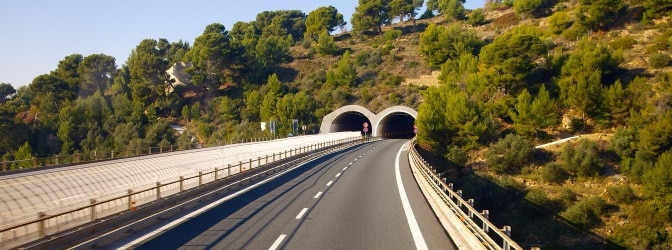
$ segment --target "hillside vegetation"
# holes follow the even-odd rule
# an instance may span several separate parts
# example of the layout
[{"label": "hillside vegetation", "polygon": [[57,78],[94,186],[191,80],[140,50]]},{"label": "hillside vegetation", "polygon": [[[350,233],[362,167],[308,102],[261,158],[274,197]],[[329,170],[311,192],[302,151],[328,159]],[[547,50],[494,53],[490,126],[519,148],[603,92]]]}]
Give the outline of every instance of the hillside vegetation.
[{"label": "hillside vegetation", "polygon": [[[193,43],[145,38],[131,53],[125,64],[117,67],[115,58],[103,54],[66,56],[51,73],[37,76],[30,85],[14,90],[10,84],[0,83],[0,156],[7,161],[72,154],[118,152],[175,144],[182,148],[213,145],[243,138],[269,136],[269,131],[259,130],[259,122],[278,121],[278,135],[291,133],[291,119],[298,119],[310,134],[318,131],[321,117],[343,105],[358,104],[377,112],[395,104],[417,108],[420,149],[466,197],[474,198],[478,209],[490,209],[490,218],[498,225],[513,225],[513,238],[526,248],[595,248],[672,249],[672,75],[671,71],[672,23],[668,14],[672,7],[670,0],[521,0],[489,1],[485,9],[465,10],[460,0],[427,0],[427,12],[416,18],[423,1],[361,1],[351,19],[352,32],[338,31],[346,22],[333,6],[321,7],[307,14],[294,10],[260,12],[254,21],[237,23],[229,30],[221,24],[209,24]],[[191,64],[183,73],[189,78],[180,84],[164,72],[180,61]],[[534,146],[575,135],[585,135],[566,143],[543,148]],[[187,132],[177,135],[169,125],[183,125]],[[31,167],[13,162],[11,169]]]}]

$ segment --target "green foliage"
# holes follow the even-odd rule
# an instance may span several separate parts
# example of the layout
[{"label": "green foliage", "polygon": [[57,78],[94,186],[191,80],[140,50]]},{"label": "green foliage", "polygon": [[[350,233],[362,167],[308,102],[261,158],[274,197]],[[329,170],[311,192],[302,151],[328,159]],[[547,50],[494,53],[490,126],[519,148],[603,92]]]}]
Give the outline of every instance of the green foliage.
[{"label": "green foliage", "polygon": [[441,14],[445,15],[446,19],[450,21],[455,20],[460,20],[464,19],[465,13],[466,11],[464,7],[465,0],[438,0],[438,7]]},{"label": "green foliage", "polygon": [[658,53],[651,55],[649,59],[649,65],[654,68],[661,68],[669,66],[672,60],[668,54],[661,53]]},{"label": "green foliage", "polygon": [[524,197],[525,199],[526,200],[542,208],[549,209],[553,208],[553,203],[551,199],[550,200],[544,191],[545,190],[537,189],[532,189],[526,193]]},{"label": "green foliage", "polygon": [[576,12],[576,18],[578,23],[587,28],[593,30],[605,30],[616,21],[619,15],[626,7],[622,0],[580,0],[581,4]]},{"label": "green foliage", "polygon": [[569,144],[565,146],[561,154],[561,158],[567,170],[578,177],[589,177],[598,176],[602,167],[599,155],[599,151],[597,143],[585,139],[581,139],[576,146]]},{"label": "green foliage", "polygon": [[517,0],[513,2],[514,11],[515,10],[517,14],[522,15],[532,15],[537,11],[542,8],[549,4],[547,3],[552,1],[549,0]]},{"label": "green foliage", "polygon": [[447,151],[446,158],[459,165],[464,165],[468,162],[469,158],[469,155],[462,148],[454,146],[449,146],[448,150]]},{"label": "green foliage", "polygon": [[581,200],[577,203],[569,207],[564,211],[561,214],[564,218],[576,225],[583,227],[588,228],[595,226],[600,222],[600,218],[604,213],[606,209],[607,205],[605,201],[600,198],[596,196],[592,196]]},{"label": "green foliage", "polygon": [[515,94],[519,93],[522,87],[525,87],[526,78],[531,71],[539,65],[534,62],[546,55],[547,49],[546,45],[540,38],[541,31],[535,28],[527,26],[520,26],[500,36],[496,37],[494,41],[481,49],[480,58],[481,62],[487,66],[489,75],[496,86],[503,88],[507,92]]},{"label": "green foliage", "polygon": [[521,168],[528,164],[534,150],[533,144],[522,137],[517,135],[509,134],[495,144],[491,145],[485,155],[486,162],[492,170],[498,173],[515,173],[519,172]]},{"label": "green foliage", "polygon": [[394,17],[394,16],[398,17],[400,22],[404,22],[404,18],[407,17],[413,21],[416,14],[416,10],[421,8],[423,4],[424,0],[389,0],[390,17]]},{"label": "green foliage", "polygon": [[430,66],[438,66],[450,59],[457,59],[460,55],[465,53],[474,54],[480,47],[482,43],[475,33],[467,30],[458,25],[453,25],[448,27],[430,24],[425,31],[420,36],[420,52],[423,56],[423,58]]},{"label": "green foliage", "polygon": [[286,36],[262,36],[259,40],[255,48],[257,60],[259,60],[260,64],[266,67],[277,65],[282,63],[289,62],[291,58],[290,48],[294,43],[292,36],[288,35]]},{"label": "green foliage", "polygon": [[556,163],[550,163],[543,167],[542,170],[541,176],[543,181],[544,181],[551,184],[560,184],[564,182],[567,177],[567,174],[560,164]]},{"label": "green foliage", "polygon": [[559,201],[563,203],[564,208],[569,208],[575,202],[577,198],[575,193],[569,188],[566,187],[561,189],[558,197]]},{"label": "green foliage", "polygon": [[484,25],[486,22],[486,17],[483,8],[479,8],[472,10],[472,11],[469,17],[468,22],[471,25],[475,27],[478,26]]},{"label": "green foliage", "polygon": [[338,10],[334,7],[330,5],[326,7],[319,7],[308,14],[305,21],[306,31],[304,34],[304,39],[316,40],[319,36],[325,32],[329,33],[333,32],[337,28],[343,28],[346,24],[341,13],[338,13]]},{"label": "green foliage", "polygon": [[642,3],[646,10],[643,17],[645,21],[649,21],[667,15],[672,8],[672,1],[668,0],[643,0]]},{"label": "green foliage", "polygon": [[561,11],[557,11],[559,12],[556,12],[548,18],[549,30],[551,32],[554,34],[560,34],[571,26],[573,22],[571,18],[567,13],[568,12]]},{"label": "green foliage", "polygon": [[621,184],[623,185],[616,186],[612,186],[607,188],[607,194],[609,198],[613,200],[619,204],[630,204],[635,201],[637,197],[634,192],[634,191],[630,186],[626,184]]},{"label": "green foliage", "polygon": [[29,168],[33,167],[33,163],[31,159],[33,158],[32,148],[31,147],[28,142],[25,142],[17,151],[14,158],[15,162],[11,164],[10,169],[20,169]]},{"label": "green foliage", "polygon": [[315,47],[316,52],[321,55],[335,55],[340,51],[339,47],[335,44],[334,38],[325,31],[326,32],[324,32],[320,34]]},{"label": "green foliage", "polygon": [[618,50],[631,49],[637,42],[632,36],[628,35],[617,39],[611,42],[610,45],[612,48]]},{"label": "green foliage", "polygon": [[662,198],[669,202],[672,201],[672,151],[667,151],[660,156],[651,170],[645,173],[644,178],[644,185],[646,189],[647,194],[654,197],[658,198]]},{"label": "green foliage", "polygon": [[614,134],[610,139],[610,143],[609,145],[610,149],[614,151],[621,159],[631,158],[635,156],[636,138],[636,134],[630,129],[619,127]]},{"label": "green foliage", "polygon": [[355,86],[357,82],[356,79],[357,75],[356,68],[352,64],[350,60],[350,54],[347,50],[340,59],[336,68],[327,72],[327,78],[325,84],[337,87],[340,86]]},{"label": "green foliage", "polygon": [[391,20],[389,13],[389,7],[383,2],[379,0],[360,0],[358,5],[353,13],[351,21],[353,32],[357,32],[361,33],[372,30],[378,34],[382,34],[382,30],[381,26],[385,24],[389,24]]},{"label": "green foliage", "polygon": [[4,104],[10,97],[16,93],[16,91],[11,84],[5,83],[0,83],[0,104]]},{"label": "green foliage", "polygon": [[631,249],[669,249],[672,247],[668,241],[667,243],[669,237],[667,232],[664,227],[657,226],[653,227],[650,225],[639,225],[630,223],[632,224],[627,224],[621,227],[617,227],[613,234],[609,236],[609,239],[626,248]]},{"label": "green foliage", "polygon": [[604,102],[604,106],[608,111],[608,119],[611,124],[616,125],[622,125],[626,124],[629,114],[630,110],[632,107],[630,98],[628,90],[623,89],[620,80],[616,80],[618,81],[604,90],[605,92],[603,95]]}]

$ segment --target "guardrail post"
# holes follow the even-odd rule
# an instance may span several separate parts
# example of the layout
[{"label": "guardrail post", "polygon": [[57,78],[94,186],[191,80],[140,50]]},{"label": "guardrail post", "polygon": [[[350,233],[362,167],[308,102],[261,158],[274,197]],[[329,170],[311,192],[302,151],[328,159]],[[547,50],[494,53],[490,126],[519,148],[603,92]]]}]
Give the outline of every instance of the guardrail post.
[{"label": "guardrail post", "polygon": [[[482,230],[487,233],[488,233],[489,229],[488,225],[487,225],[486,221],[483,221],[482,224]],[[488,220],[489,220],[489,210],[483,210],[482,214],[485,219]]]},{"label": "guardrail post", "polygon": [[[274,163],[276,159],[275,158],[275,153],[273,153],[273,161]],[[4,162],[3,161],[3,163],[4,163]]]},{"label": "guardrail post", "polygon": [[127,190],[128,196],[128,209],[131,210],[135,210],[134,202],[132,200],[132,195],[133,191],[130,189]]},{"label": "guardrail post", "polygon": [[214,174],[214,180],[217,181],[218,179],[218,169],[219,168],[215,167]]},{"label": "guardrail post", "polygon": [[158,201],[161,197],[161,189],[160,191],[161,184],[160,182],[156,182],[156,200]]},{"label": "guardrail post", "polygon": [[249,168],[247,169],[252,170],[252,164],[253,160],[251,159],[249,159]]},{"label": "guardrail post", "polygon": [[184,178],[185,177],[181,176],[179,178],[179,190],[181,193],[184,189]]},{"label": "guardrail post", "polygon": [[54,165],[59,165],[59,159],[57,154],[55,155],[54,156]]},{"label": "guardrail post", "polygon": [[160,148],[159,153],[163,153],[163,147],[161,146],[159,146],[159,150]]},{"label": "guardrail post", "polygon": [[[473,208],[474,206],[474,200],[472,199],[468,199],[468,201],[467,201],[469,205]],[[471,209],[469,209],[468,214],[469,217],[472,218],[473,218],[473,210]]]},{"label": "guardrail post", "polygon": [[[504,226],[502,230],[509,238],[511,235],[511,227],[509,226]],[[508,250],[509,248],[510,250],[510,246],[508,241],[504,240],[502,249]]]},{"label": "guardrail post", "polygon": [[227,172],[227,176],[228,178],[231,174],[231,166],[232,168],[231,164],[228,164]]},{"label": "guardrail post", "polygon": [[46,214],[43,212],[38,212],[38,217],[40,220],[38,226],[38,233],[40,238],[44,237],[46,235],[45,228],[45,220]]},{"label": "guardrail post", "polygon": [[242,161],[239,161],[239,172],[240,174],[243,170],[243,166],[242,168],[243,164],[242,166]]},{"label": "guardrail post", "polygon": [[7,162],[3,161],[2,164],[2,170],[3,172],[7,171]]},{"label": "guardrail post", "polygon": [[268,160],[269,156],[267,154],[265,157],[265,165],[268,164]]},{"label": "guardrail post", "polygon": [[91,220],[92,222],[95,221],[97,216],[96,211],[96,204],[95,206],[96,201],[95,199],[91,199],[90,201],[91,205],[91,210],[90,212],[91,216]]},{"label": "guardrail post", "polygon": [[261,157],[258,157],[258,167],[261,166]]},{"label": "guardrail post", "polygon": [[32,159],[33,166],[34,168],[37,167],[37,159],[38,158],[34,157]]},{"label": "guardrail post", "polygon": [[198,182],[199,180],[198,186],[201,186],[202,184],[202,178],[203,174],[202,176],[202,171],[199,171],[198,178]]}]

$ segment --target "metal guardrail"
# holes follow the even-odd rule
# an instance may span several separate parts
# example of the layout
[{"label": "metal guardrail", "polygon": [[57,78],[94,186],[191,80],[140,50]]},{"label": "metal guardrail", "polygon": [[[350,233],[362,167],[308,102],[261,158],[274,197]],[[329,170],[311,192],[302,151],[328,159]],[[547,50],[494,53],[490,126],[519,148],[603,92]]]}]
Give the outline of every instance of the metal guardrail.
[{"label": "metal guardrail", "polygon": [[[10,171],[19,170],[42,167],[72,164],[76,164],[131,157],[165,153],[186,150],[197,149],[195,146],[193,149],[191,144],[187,144],[182,147],[175,145],[162,146],[156,147],[136,148],[132,150],[114,151],[116,150],[96,151],[68,155],[36,158],[5,161],[0,161],[0,172]],[[224,141],[208,146],[221,146],[239,143],[268,141],[274,139],[280,139],[280,137],[273,138],[271,137],[254,138]]]},{"label": "metal guardrail", "polygon": [[502,249],[506,250],[515,249],[522,250],[523,248],[510,238],[511,230],[511,226],[498,227],[488,220],[489,211],[478,212],[474,207],[474,199],[469,199],[465,201],[462,197],[462,190],[453,191],[453,183],[447,183],[446,178],[441,178],[436,174],[436,170],[431,170],[431,166],[420,156],[415,148],[417,142],[415,138],[411,142],[409,153],[409,158],[415,163],[420,166],[422,176],[431,184],[433,190],[440,196],[443,201],[464,224],[481,242],[487,249]]},{"label": "metal guardrail", "polygon": [[107,216],[134,210],[141,205],[156,201],[165,197],[218,180],[236,176],[241,173],[268,164],[313,151],[332,147],[353,142],[368,141],[373,138],[351,137],[287,150],[246,161],[241,161],[235,165],[228,164],[228,166],[221,168],[216,167],[211,171],[205,172],[201,171],[196,175],[189,177],[179,176],[177,180],[164,183],[156,182],[156,186],[139,190],[128,189],[128,194],[100,201],[91,198],[89,205],[72,209],[58,214],[49,214],[45,212],[38,212],[38,219],[24,223],[0,229],[0,249],[14,248],[31,242],[93,222]]}]

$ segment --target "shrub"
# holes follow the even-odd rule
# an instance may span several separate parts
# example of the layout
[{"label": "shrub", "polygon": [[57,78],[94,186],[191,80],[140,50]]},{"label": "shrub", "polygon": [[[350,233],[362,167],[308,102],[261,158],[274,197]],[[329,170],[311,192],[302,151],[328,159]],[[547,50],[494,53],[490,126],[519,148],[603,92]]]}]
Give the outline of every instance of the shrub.
[{"label": "shrub", "polygon": [[616,50],[623,49],[631,49],[637,42],[635,39],[630,36],[624,36],[626,37],[619,38],[615,40],[610,44],[612,48]]},{"label": "shrub", "polygon": [[570,207],[576,200],[576,194],[569,188],[563,188],[560,192],[558,199],[562,202],[563,206],[566,208]]},{"label": "shrub", "polygon": [[483,8],[478,8],[474,10],[473,10],[470,15],[468,21],[469,24],[473,26],[478,26],[482,25],[486,23],[486,20]]},{"label": "shrub", "polygon": [[626,185],[621,185],[617,186],[609,187],[607,189],[607,193],[608,197],[618,203],[629,204],[633,202],[636,198],[634,191],[630,186]]},{"label": "shrub", "polygon": [[598,197],[594,196],[589,198],[585,198],[573,205],[566,209],[561,215],[566,219],[576,225],[588,228],[589,227],[595,226],[600,222],[600,217],[606,209],[606,202]]},{"label": "shrub", "polygon": [[555,34],[560,34],[565,30],[571,26],[573,22],[572,21],[569,15],[565,12],[560,11],[555,13],[548,18],[549,30],[550,31]]},{"label": "shrub", "polygon": [[660,53],[656,53],[656,54],[651,55],[649,59],[649,65],[654,68],[661,68],[665,67],[669,65],[671,60],[672,60],[669,55]]},{"label": "shrub", "polygon": [[546,209],[550,209],[552,206],[552,201],[549,199],[544,191],[540,189],[533,189],[526,193],[525,198],[527,200],[536,205]]},{"label": "shrub", "polygon": [[562,168],[560,164],[555,163],[551,163],[547,165],[542,169],[542,174],[541,176],[543,181],[548,182],[546,183],[557,184],[562,183],[567,178],[567,174],[565,170]]},{"label": "shrub", "polygon": [[459,165],[464,165],[468,162],[469,158],[469,157],[465,151],[461,148],[457,146],[449,146],[448,151],[446,155],[446,158],[450,159],[450,160]]},{"label": "shrub", "polygon": [[521,136],[510,134],[495,144],[490,146],[485,156],[486,161],[491,169],[498,173],[517,173],[524,166],[529,163],[529,159],[534,151],[534,147],[532,143]]},{"label": "shrub", "polygon": [[591,177],[599,175],[599,172],[601,168],[601,163],[598,154],[598,148],[597,143],[582,138],[576,146],[569,144],[564,148],[561,157],[567,169],[568,170],[579,177]]}]

